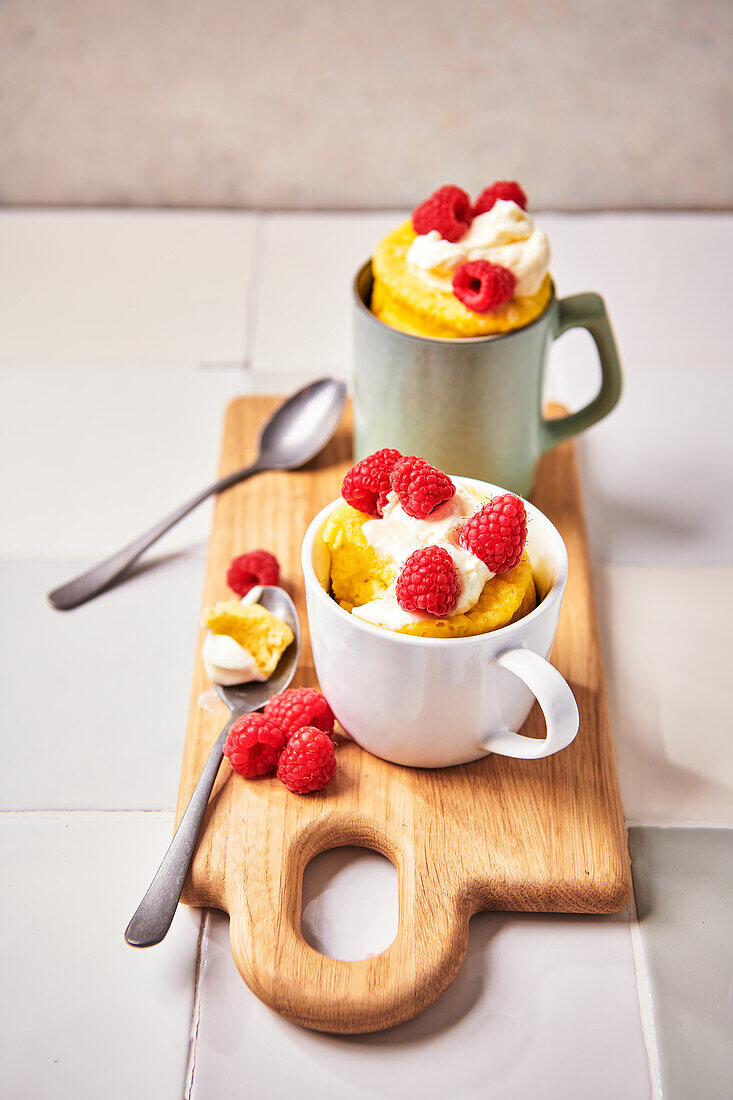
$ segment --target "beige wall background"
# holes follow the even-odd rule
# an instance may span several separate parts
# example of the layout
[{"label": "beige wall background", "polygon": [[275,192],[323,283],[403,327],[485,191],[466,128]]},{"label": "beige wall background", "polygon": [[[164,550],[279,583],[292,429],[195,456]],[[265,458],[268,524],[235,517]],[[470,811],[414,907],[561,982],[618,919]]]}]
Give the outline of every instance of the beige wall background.
[{"label": "beige wall background", "polygon": [[391,0],[0,0],[0,201],[6,204],[84,204],[288,208],[408,208],[443,182],[458,182],[475,192],[498,176],[522,179],[535,206],[561,209],[733,207],[733,3],[729,0]]}]

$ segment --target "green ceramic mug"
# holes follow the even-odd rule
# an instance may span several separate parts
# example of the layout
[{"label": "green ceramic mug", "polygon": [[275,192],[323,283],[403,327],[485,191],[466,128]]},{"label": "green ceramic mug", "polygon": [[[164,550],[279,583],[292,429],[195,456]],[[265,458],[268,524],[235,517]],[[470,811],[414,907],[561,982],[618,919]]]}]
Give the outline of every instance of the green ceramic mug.
[{"label": "green ceramic mug", "polygon": [[[355,452],[358,459],[388,445],[405,454],[418,454],[447,472],[492,482],[527,496],[532,488],[537,461],[547,450],[598,422],[614,408],[621,393],[621,372],[616,346],[603,300],[595,293],[585,293],[558,300],[553,294],[541,316],[522,328],[500,335],[461,339],[438,339],[408,335],[380,321],[370,310],[372,283],[371,261],[364,264],[355,278],[354,367]],[[599,393],[585,408],[556,420],[545,420],[541,406],[544,373],[550,342],[572,327],[586,328],[595,342],[603,375]]]}]

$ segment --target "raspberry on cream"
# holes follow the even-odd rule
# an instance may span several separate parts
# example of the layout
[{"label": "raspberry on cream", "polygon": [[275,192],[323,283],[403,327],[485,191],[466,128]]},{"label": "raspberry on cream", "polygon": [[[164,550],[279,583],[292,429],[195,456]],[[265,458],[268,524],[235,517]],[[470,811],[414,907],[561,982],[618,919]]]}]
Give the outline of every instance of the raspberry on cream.
[{"label": "raspberry on cream", "polygon": [[[370,546],[400,566],[417,550],[430,546],[440,546],[450,554],[457,574],[458,590],[451,614],[465,613],[475,605],[486,583],[493,575],[486,565],[472,553],[459,545],[458,539],[461,526],[482,507],[482,502],[472,490],[456,482],[456,492],[452,498],[434,509],[426,519],[413,518],[404,511],[394,490],[389,493],[382,517],[365,522],[362,529],[365,538]],[[353,614],[365,621],[394,630],[426,618],[426,612],[406,612],[397,601],[395,581],[382,596],[353,609]]]},{"label": "raspberry on cream", "polygon": [[549,270],[551,256],[548,238],[544,232],[535,228],[533,218],[514,201],[498,199],[490,209],[474,218],[467,231],[454,244],[442,238],[436,230],[415,238],[407,251],[406,260],[408,266],[428,284],[449,293],[452,289],[452,275],[456,267],[467,261],[484,260],[503,266],[513,273],[516,280],[514,297],[530,297],[538,292]]},{"label": "raspberry on cream", "polygon": [[444,548],[432,545],[413,552],[403,566],[396,583],[396,595],[398,603],[403,610],[414,611],[424,610],[435,616],[444,617],[448,616],[453,608],[457,591],[457,576],[451,556]]},{"label": "raspberry on cream", "polygon": [[490,210],[475,217],[467,233],[461,238],[460,245],[468,254],[477,249],[493,248],[505,244],[527,239],[535,231],[533,218],[521,207],[514,202],[499,199]]},{"label": "raspberry on cream", "polygon": [[518,182],[514,180],[499,180],[487,187],[482,191],[474,204],[472,212],[474,218],[491,209],[498,199],[513,201],[524,210],[527,210],[528,201],[526,193]]},{"label": "raspberry on cream", "polygon": [[463,235],[471,223],[473,214],[469,195],[462,189],[453,185],[445,185],[436,191],[413,211],[412,222],[415,233],[420,235],[434,229],[439,230],[441,236],[450,241],[456,241]]},{"label": "raspberry on cream", "polygon": [[516,281],[514,274],[506,267],[483,260],[473,260],[461,265],[457,270],[452,282],[453,294],[468,308],[479,313],[493,310],[509,302],[514,296]]}]

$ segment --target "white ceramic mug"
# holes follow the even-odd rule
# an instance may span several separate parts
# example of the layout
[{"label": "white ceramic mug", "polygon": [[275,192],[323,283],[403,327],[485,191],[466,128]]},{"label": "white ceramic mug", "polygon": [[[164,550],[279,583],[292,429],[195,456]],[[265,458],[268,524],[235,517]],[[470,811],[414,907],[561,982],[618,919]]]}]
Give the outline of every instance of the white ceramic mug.
[{"label": "white ceramic mug", "polygon": [[[558,531],[537,508],[525,501],[528,520],[527,545],[540,601],[533,611],[513,624],[475,637],[442,639],[412,637],[374,626],[344,611],[329,595],[330,552],[322,537],[323,528],[340,498],[323,509],[310,524],[303,541],[302,557],[311,644],[319,683],[342,727],[366,750],[393,763],[419,767],[442,767],[470,762],[491,753],[526,759],[544,758],[564,748],[575,739],[579,723],[578,708],[570,688],[558,671],[547,661],[554,639],[568,570],[567,550]],[[543,741],[518,734],[536,698],[544,713],[548,734]],[[454,478],[490,497],[505,490],[472,478]]]}]

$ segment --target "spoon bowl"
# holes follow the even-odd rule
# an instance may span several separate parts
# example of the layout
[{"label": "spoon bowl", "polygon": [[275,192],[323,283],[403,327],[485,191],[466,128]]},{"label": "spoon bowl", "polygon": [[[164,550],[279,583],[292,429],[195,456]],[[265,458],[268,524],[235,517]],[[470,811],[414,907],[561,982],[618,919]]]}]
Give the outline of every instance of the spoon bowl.
[{"label": "spoon bowl", "polygon": [[278,408],[264,427],[260,436],[260,452],[257,462],[267,468],[278,469],[296,469],[306,464],[320,452],[334,435],[343,414],[346,398],[346,388],[344,382],[331,378],[324,378],[309,384]]},{"label": "spoon bowl", "polygon": [[231,715],[209,754],[193,793],[166,854],[152,882],[125,931],[125,941],[132,946],[147,947],[161,942],[170,928],[191,861],[206,808],[220,765],[225,741],[232,724],[241,716],[261,709],[272,697],[285,689],[290,684],[298,664],[301,642],[300,624],[295,606],[289,595],[280,587],[264,586],[259,602],[268,610],[289,624],[295,637],[282,655],[272,676],[267,680],[226,687],[215,685],[216,691],[231,711]]}]

